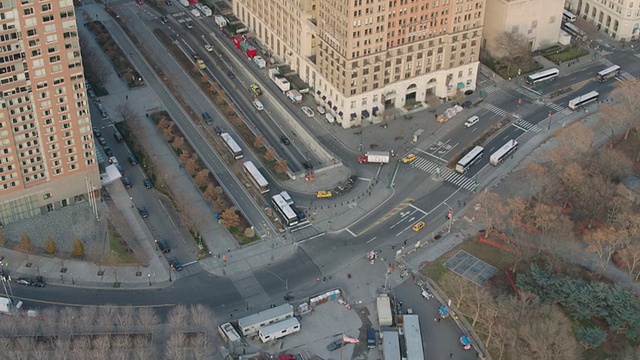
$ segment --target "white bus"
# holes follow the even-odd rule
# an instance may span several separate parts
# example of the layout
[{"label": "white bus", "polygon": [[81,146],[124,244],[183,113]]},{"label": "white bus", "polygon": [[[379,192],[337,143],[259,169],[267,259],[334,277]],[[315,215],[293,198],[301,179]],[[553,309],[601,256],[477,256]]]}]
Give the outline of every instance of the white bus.
[{"label": "white bus", "polygon": [[619,75],[621,70],[620,66],[616,65],[614,65],[602,71],[601,71],[596,74],[596,81],[599,82],[605,82],[610,79]]},{"label": "white bus", "polygon": [[457,164],[455,170],[459,173],[464,173],[475,163],[481,159],[483,155],[483,148],[479,146],[475,146],[472,150],[463,157]]},{"label": "white bus", "polygon": [[517,150],[518,142],[514,139],[510,140],[504,145],[490,156],[490,163],[495,166],[496,166],[503,162],[505,158]]},{"label": "white bus", "polygon": [[275,194],[277,195],[272,196],[272,203],[276,211],[282,218],[284,222],[287,226],[293,226],[299,224],[299,219],[297,215],[290,206],[284,199],[280,194]]},{"label": "white bus", "polygon": [[251,161],[247,161],[243,163],[245,172],[252,181],[253,184],[259,189],[260,193],[264,194],[270,191],[268,182],[253,163]]},{"label": "white bus", "polygon": [[240,147],[235,141],[228,133],[225,132],[220,134],[220,135],[229,151],[230,151],[234,158],[235,159],[239,159],[243,157],[242,149]]},{"label": "white bus", "polygon": [[592,91],[588,93],[580,96],[570,101],[569,102],[568,107],[573,110],[574,110],[584,105],[594,101],[598,100],[599,96],[599,93],[595,91]]},{"label": "white bus", "polygon": [[539,82],[541,82],[551,80],[555,78],[559,75],[559,70],[556,68],[541,71],[530,75],[526,77],[526,81],[529,85],[533,85]]},{"label": "white bus", "polygon": [[577,18],[575,14],[574,14],[568,10],[564,9],[563,12],[563,20],[567,22],[574,22],[576,19]]},{"label": "white bus", "polygon": [[585,32],[574,25],[568,22],[566,22],[562,24],[562,29],[578,40],[582,40],[583,41],[587,39],[587,35],[586,32]]}]

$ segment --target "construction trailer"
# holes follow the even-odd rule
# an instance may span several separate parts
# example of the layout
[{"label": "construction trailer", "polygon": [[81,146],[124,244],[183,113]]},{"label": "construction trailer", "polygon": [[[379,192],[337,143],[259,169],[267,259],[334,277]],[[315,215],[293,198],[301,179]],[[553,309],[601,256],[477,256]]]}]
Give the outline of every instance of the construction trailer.
[{"label": "construction trailer", "polygon": [[289,318],[293,317],[293,306],[288,303],[282,305],[259,312],[240,319],[238,321],[238,327],[242,335],[246,336],[257,332],[262,328]]}]

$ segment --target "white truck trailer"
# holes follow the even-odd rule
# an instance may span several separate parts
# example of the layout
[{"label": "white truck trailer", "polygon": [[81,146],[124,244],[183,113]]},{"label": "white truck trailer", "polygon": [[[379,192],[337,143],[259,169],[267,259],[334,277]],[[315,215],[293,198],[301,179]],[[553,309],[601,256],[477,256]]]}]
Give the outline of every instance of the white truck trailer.
[{"label": "white truck trailer", "polygon": [[391,312],[391,308],[390,301],[388,294],[380,294],[377,299],[377,307],[379,323],[379,326],[383,327],[384,326],[391,326],[393,323],[393,317]]},{"label": "white truck trailer", "polygon": [[377,163],[382,164],[389,163],[390,159],[390,153],[387,151],[370,151],[361,156],[359,156],[358,161],[361,163]]}]

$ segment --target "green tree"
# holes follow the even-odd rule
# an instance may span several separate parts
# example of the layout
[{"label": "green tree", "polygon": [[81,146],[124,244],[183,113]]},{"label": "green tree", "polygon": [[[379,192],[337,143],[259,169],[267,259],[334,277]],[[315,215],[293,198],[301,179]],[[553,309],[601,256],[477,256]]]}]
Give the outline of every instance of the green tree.
[{"label": "green tree", "polygon": [[44,246],[44,248],[45,252],[50,255],[55,253],[56,249],[56,244],[52,237],[50,236],[49,235],[45,241]]},{"label": "green tree", "polygon": [[74,237],[72,241],[72,256],[77,257],[82,257],[84,254],[84,246],[82,242],[78,237]]}]

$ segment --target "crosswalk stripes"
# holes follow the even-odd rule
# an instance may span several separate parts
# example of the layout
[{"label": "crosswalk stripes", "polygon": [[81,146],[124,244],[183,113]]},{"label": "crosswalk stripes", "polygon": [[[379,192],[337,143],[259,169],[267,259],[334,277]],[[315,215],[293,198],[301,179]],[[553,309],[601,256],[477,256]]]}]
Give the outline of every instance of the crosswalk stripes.
[{"label": "crosswalk stripes", "polygon": [[557,112],[562,113],[560,114],[567,115],[572,113],[572,111],[571,110],[555,103],[549,102],[551,103],[546,103],[546,105]]},{"label": "crosswalk stripes", "polygon": [[540,127],[522,119],[520,119],[514,123],[514,125],[526,131],[530,131],[536,133],[537,133],[543,130]]},{"label": "crosswalk stripes", "polygon": [[496,85],[489,85],[491,86],[484,87],[483,86],[482,91],[486,92],[487,94],[495,92],[500,90],[500,88]]},{"label": "crosswalk stripes", "polygon": [[475,180],[471,179],[448,168],[441,166],[422,157],[418,157],[417,159],[412,162],[412,166],[422,171],[426,172],[430,174],[435,174],[438,172],[438,168],[440,168],[440,174],[444,180],[449,182],[455,185],[467,190],[472,191],[477,187]]},{"label": "crosswalk stripes", "polygon": [[522,95],[529,98],[533,100],[537,100],[539,97],[540,96],[536,95],[525,89],[520,87],[519,87],[515,89],[515,91]]},{"label": "crosswalk stripes", "polygon": [[507,111],[496,106],[488,103],[483,103],[483,107],[488,110],[497,114],[498,115],[503,116],[507,116],[508,114],[508,112]]}]

